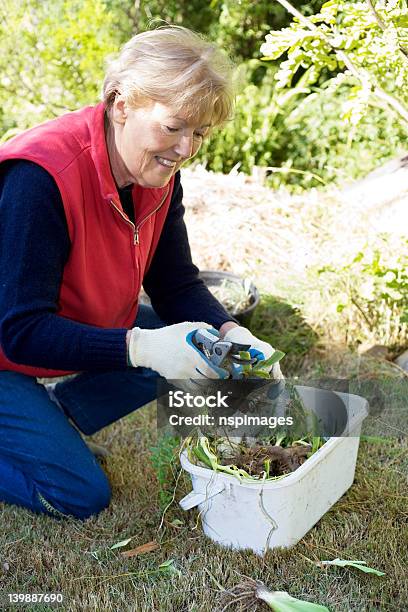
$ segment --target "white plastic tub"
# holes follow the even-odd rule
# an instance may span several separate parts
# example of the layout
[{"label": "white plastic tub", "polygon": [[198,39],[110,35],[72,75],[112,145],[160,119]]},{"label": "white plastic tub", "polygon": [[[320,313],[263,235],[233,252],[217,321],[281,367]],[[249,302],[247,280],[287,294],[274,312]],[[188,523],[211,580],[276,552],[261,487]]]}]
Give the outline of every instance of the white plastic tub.
[{"label": "white plastic tub", "polygon": [[[294,546],[348,489],[353,484],[362,422],[368,413],[368,402],[363,398],[353,394],[337,393],[345,404],[349,416],[348,437],[332,437],[298,469],[280,480],[261,483],[251,483],[241,482],[235,477],[194,465],[189,460],[185,451],[181,456],[181,465],[191,475],[193,490],[179,502],[184,511],[198,506],[205,534],[219,544],[236,549],[251,549],[262,556],[270,548]],[[304,386],[303,391],[316,391]]]}]

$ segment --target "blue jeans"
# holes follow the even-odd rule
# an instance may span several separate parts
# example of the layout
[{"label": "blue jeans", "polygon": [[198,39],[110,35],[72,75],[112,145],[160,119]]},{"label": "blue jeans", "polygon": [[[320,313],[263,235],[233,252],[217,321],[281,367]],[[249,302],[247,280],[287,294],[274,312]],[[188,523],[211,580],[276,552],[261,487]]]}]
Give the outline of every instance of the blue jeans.
[{"label": "blue jeans", "polygon": [[[0,371],[0,501],[25,507],[33,511],[57,517],[73,516],[81,520],[98,513],[109,505],[111,494],[109,482],[104,472],[76,429],[70,422],[69,417],[84,434],[91,434],[153,400],[157,394],[158,374],[150,369],[129,367],[123,370],[83,373],[72,379],[58,383],[53,391],[54,401],[50,397],[46,389],[33,377],[14,372]],[[135,325],[149,330],[165,326],[151,307],[140,305]]]}]

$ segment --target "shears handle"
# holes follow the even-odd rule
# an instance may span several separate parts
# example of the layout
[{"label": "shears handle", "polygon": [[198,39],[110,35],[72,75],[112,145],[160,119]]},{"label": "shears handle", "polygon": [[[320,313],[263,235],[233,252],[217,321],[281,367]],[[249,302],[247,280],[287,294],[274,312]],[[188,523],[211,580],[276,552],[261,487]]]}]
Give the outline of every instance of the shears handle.
[{"label": "shears handle", "polygon": [[213,346],[220,340],[218,331],[213,328],[208,329],[198,329],[191,332],[187,335],[186,340],[200,355],[203,360],[217,373],[220,379],[225,379],[229,378],[229,371],[220,366],[223,360],[222,355],[219,355],[213,351]]},{"label": "shears handle", "polygon": [[257,357],[252,355],[247,359],[240,357],[240,351],[249,351],[250,345],[227,341],[220,339],[218,331],[213,328],[208,329],[198,329],[190,334],[187,340],[199,351],[201,355],[220,376],[222,371],[225,375],[221,376],[223,378],[231,378],[238,379],[242,378],[242,365],[252,365],[258,361]]}]

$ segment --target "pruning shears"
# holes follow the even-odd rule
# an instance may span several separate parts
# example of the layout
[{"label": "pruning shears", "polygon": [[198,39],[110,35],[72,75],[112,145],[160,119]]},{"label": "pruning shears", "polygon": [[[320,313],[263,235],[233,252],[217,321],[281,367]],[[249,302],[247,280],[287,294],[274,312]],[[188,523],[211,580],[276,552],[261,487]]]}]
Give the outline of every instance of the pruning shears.
[{"label": "pruning shears", "polygon": [[[243,403],[246,410],[248,406],[248,399],[253,392],[259,393],[262,388],[262,393],[267,395],[269,401],[277,398],[281,393],[284,387],[284,380],[267,380],[260,378],[245,378],[244,371],[245,366],[253,366],[264,360],[264,354],[250,345],[225,340],[220,338],[217,330],[200,328],[190,333],[187,337],[187,342],[197,350],[201,356],[218,374],[221,380],[241,381],[239,388],[235,385],[229,388],[231,398],[235,397],[235,409]],[[239,355],[242,350],[249,353],[248,358],[243,358]],[[195,379],[196,386],[201,386],[199,382]]]},{"label": "pruning shears", "polygon": [[250,345],[227,341],[220,339],[219,334],[215,329],[204,329],[202,328],[194,331],[187,336],[187,341],[194,346],[194,348],[200,352],[202,356],[217,372],[223,379],[229,378],[236,379],[242,378],[243,366],[256,364],[259,360],[258,356],[251,356],[247,359],[240,357],[240,351],[250,351]]}]

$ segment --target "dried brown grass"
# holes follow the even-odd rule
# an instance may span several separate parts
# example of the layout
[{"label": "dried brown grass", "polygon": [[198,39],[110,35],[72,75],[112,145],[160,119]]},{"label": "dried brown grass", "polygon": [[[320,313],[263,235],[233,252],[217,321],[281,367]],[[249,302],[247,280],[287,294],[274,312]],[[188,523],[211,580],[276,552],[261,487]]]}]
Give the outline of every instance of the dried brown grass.
[{"label": "dried brown grass", "polygon": [[[184,201],[186,209],[186,219],[194,260],[201,269],[226,270],[252,279],[261,291],[286,299],[292,304],[302,304],[302,313],[313,328],[325,329],[333,341],[343,342],[347,335],[347,330],[333,329],[333,320],[336,315],[336,304],[317,277],[316,270],[326,265],[345,266],[368,242],[372,245],[379,241],[379,231],[386,231],[395,238],[395,251],[408,223],[407,199],[408,195],[408,181],[405,174],[399,178],[400,184],[399,196],[388,187],[391,179],[387,176],[364,181],[343,191],[334,188],[324,191],[312,190],[301,195],[291,195],[286,190],[273,191],[243,173],[225,176],[206,171],[203,167],[183,170]],[[376,191],[374,198],[373,184]]]}]

